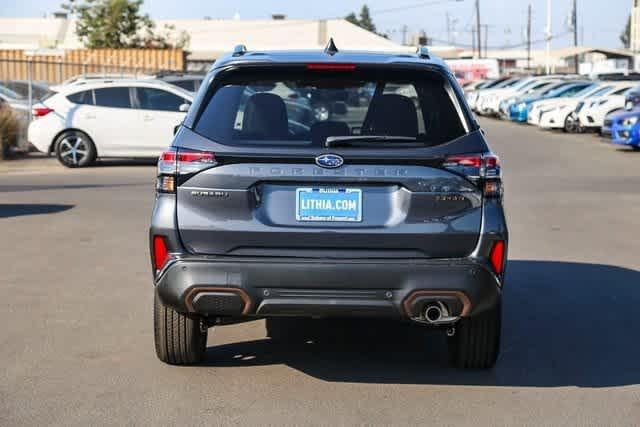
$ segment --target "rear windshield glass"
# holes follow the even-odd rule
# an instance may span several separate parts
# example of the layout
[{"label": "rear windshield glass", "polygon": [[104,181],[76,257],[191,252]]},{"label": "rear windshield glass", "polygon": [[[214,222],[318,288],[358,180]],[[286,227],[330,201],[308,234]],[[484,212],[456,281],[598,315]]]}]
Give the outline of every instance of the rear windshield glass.
[{"label": "rear windshield glass", "polygon": [[469,127],[453,89],[440,74],[428,71],[414,72],[395,72],[375,70],[359,70],[347,72],[305,70],[301,71],[272,70],[259,71],[237,71],[222,80],[216,85],[194,127],[196,132],[219,143],[241,145],[275,145],[322,146],[328,137],[367,136],[394,136],[415,138],[417,142],[427,145],[438,145],[464,135]]}]

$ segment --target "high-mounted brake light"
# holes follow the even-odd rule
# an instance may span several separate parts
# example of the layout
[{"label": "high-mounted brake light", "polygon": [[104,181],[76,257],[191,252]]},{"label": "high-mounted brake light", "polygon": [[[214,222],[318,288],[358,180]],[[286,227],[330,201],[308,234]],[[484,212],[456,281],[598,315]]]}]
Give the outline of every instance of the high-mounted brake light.
[{"label": "high-mounted brake light", "polygon": [[157,191],[163,193],[174,193],[176,190],[178,176],[192,174],[208,168],[217,165],[215,154],[211,152],[183,149],[172,148],[162,153],[158,162],[158,175],[156,187]]},{"label": "high-mounted brake light", "polygon": [[153,237],[153,260],[154,266],[156,270],[161,270],[164,266],[170,259],[169,251],[167,246],[166,237],[157,235]]},{"label": "high-mounted brake light", "polygon": [[353,71],[357,68],[355,64],[341,63],[310,63],[306,65],[307,70],[322,71]]},{"label": "high-mounted brake light", "polygon": [[33,118],[39,118],[43,117],[52,112],[54,112],[54,110],[50,108],[46,107],[34,107],[32,111],[32,114]]},{"label": "high-mounted brake light", "polygon": [[498,275],[502,274],[504,269],[505,253],[505,241],[499,240],[494,243],[490,253],[490,262],[494,270]]}]

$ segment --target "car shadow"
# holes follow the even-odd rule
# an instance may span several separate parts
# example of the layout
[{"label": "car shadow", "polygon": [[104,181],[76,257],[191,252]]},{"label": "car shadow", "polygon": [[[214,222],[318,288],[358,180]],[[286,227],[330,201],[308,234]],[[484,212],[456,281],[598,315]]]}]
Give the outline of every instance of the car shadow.
[{"label": "car shadow", "polygon": [[67,204],[4,204],[0,203],[0,218],[6,218],[19,216],[38,215],[51,214],[65,211],[73,208],[74,205]]},{"label": "car shadow", "polygon": [[113,167],[136,166],[157,166],[158,158],[125,158],[127,159],[120,158],[114,159],[104,158],[100,158],[92,165],[88,168],[95,167]]},{"label": "car shadow", "polygon": [[616,150],[618,152],[624,153],[626,154],[631,153],[635,153],[640,154],[640,149],[635,149],[631,147],[617,147]]},{"label": "car shadow", "polygon": [[7,192],[20,192],[33,191],[56,190],[71,190],[94,189],[107,188],[130,187],[140,187],[153,188],[151,183],[122,183],[118,184],[37,184],[15,185],[0,185],[0,193]]},{"label": "car shadow", "polygon": [[555,387],[565,386],[596,387],[624,386],[640,383],[640,325],[635,310],[640,304],[640,271],[608,265],[567,262],[516,260],[509,262],[504,296],[503,329],[501,355],[496,368],[486,371],[468,371],[451,368],[447,362],[445,337],[443,333],[407,324],[357,320],[341,322],[318,320],[315,328],[320,330],[319,338],[301,344],[279,343],[266,339],[208,347],[204,364],[221,368],[277,364],[285,364],[313,377],[327,381],[372,383]]}]

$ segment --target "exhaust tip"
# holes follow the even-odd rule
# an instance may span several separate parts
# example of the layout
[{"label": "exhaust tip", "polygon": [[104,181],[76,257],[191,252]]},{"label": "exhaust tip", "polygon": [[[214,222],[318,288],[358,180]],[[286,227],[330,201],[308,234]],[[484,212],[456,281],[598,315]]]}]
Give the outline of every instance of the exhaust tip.
[{"label": "exhaust tip", "polygon": [[424,310],[424,317],[428,322],[433,323],[437,322],[442,319],[443,315],[441,307],[437,304],[428,304]]}]

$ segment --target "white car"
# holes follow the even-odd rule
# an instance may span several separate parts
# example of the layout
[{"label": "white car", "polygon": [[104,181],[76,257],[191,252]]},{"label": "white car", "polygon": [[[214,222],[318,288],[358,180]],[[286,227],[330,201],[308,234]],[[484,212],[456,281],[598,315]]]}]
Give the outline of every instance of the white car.
[{"label": "white car", "polygon": [[501,102],[524,95],[528,94],[549,84],[549,80],[557,81],[557,79],[552,79],[545,76],[543,77],[533,77],[525,78],[508,87],[492,90],[488,90],[482,93],[478,99],[476,108],[481,115],[497,115],[500,111],[500,106]]},{"label": "white car", "polygon": [[616,89],[614,83],[600,82],[602,83],[595,83],[570,96],[566,97],[565,96],[551,99],[544,106],[552,108],[540,116],[540,120],[538,126],[545,129],[563,129],[567,131],[573,130],[574,126],[574,121],[573,113],[581,102],[591,97],[604,95]]},{"label": "white car", "polygon": [[527,118],[527,123],[538,126],[540,123],[542,116],[556,107],[557,99],[560,98],[569,98],[575,95],[584,89],[592,85],[594,83],[590,81],[575,81],[562,86],[549,93],[545,98],[532,103]]},{"label": "white car", "polygon": [[511,77],[513,78],[504,78],[496,82],[491,83],[486,87],[479,89],[471,91],[466,92],[465,95],[468,103],[470,107],[473,111],[479,112],[478,103],[482,96],[486,93],[490,93],[495,90],[505,88],[513,85],[522,79]]},{"label": "white car", "polygon": [[590,98],[576,108],[577,121],[581,130],[588,131],[598,131],[603,127],[606,116],[618,110],[625,108],[625,95],[628,90],[636,86],[637,82],[627,87],[618,89],[605,96],[594,98]]},{"label": "white car", "polygon": [[591,99],[606,96],[611,93],[619,92],[623,93],[635,85],[628,82],[602,82],[587,87],[581,91],[570,97],[561,97],[550,100],[546,105],[553,108],[545,113],[540,117],[539,126],[548,129],[563,129],[566,131],[573,131],[575,127],[576,123],[574,112],[581,102],[586,102]]},{"label": "white car", "polygon": [[193,98],[192,93],[165,82],[153,80],[98,80],[79,85],[72,85],[60,88],[58,93],[35,105],[33,109],[33,120],[29,126],[28,135],[29,141],[39,150],[46,153],[55,153],[59,161],[67,167],[80,167],[90,165],[97,157],[114,157],[147,158],[158,157],[171,142],[175,126],[181,123]]}]

